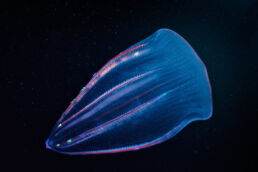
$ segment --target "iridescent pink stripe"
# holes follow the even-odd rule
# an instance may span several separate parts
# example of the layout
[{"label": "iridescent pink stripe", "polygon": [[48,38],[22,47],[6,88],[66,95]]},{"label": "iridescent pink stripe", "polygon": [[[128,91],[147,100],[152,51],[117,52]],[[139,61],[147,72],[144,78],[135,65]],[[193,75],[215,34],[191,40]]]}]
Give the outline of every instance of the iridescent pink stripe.
[{"label": "iridescent pink stripe", "polygon": [[145,76],[150,74],[154,72],[152,71],[148,71],[150,72],[147,72],[143,74],[130,79],[119,85],[113,88],[96,99],[91,103],[89,104],[78,112],[60,124],[63,126],[64,125],[71,120],[80,114],[85,111],[92,106],[102,99],[106,96],[123,87],[124,87],[129,84],[132,83],[132,82],[144,77]]},{"label": "iridescent pink stripe", "polygon": [[[113,65],[112,68],[117,64],[113,64],[113,63],[113,61],[114,61],[118,58],[123,55],[140,47],[142,47],[146,44],[141,44],[139,45],[138,45],[127,50],[123,52],[122,52],[107,62],[95,75],[96,76],[92,78],[88,83],[87,85],[86,83],[85,89],[81,92],[79,94],[76,98],[75,101],[72,102],[63,114],[61,118],[62,118],[67,114],[68,114],[76,102],[78,102],[88,90],[90,88],[95,84],[100,77],[102,77],[101,72],[106,68],[108,68],[108,66]],[[104,72],[107,73],[108,71]],[[111,69],[110,67],[109,71],[110,69]]]},{"label": "iridescent pink stripe", "polygon": [[[76,137],[72,138],[71,137],[71,141],[73,141],[82,137],[88,134],[93,134],[93,132],[95,132],[100,129],[112,124],[118,121],[127,117],[135,112],[140,110],[153,103],[160,99],[160,98],[164,96],[163,94],[149,101],[126,113],[118,117],[103,124],[97,127],[87,131],[80,135]],[[62,144],[60,145],[63,146],[67,144],[66,142]]]}]

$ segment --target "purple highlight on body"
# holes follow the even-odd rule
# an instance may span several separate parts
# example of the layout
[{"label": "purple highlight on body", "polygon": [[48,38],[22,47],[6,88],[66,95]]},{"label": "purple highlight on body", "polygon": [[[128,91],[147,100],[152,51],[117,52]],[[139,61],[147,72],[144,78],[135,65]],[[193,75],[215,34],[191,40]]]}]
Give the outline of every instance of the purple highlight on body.
[{"label": "purple highlight on body", "polygon": [[105,150],[91,151],[70,153],[66,153],[66,154],[75,155],[79,155],[96,154],[103,154],[114,153],[118,153],[130,151],[134,151],[145,148],[158,144],[172,137],[178,133],[187,123],[183,123],[183,122],[180,124],[175,128],[161,137],[156,139],[152,141],[137,145],[127,146],[129,147],[124,147],[116,149]]}]

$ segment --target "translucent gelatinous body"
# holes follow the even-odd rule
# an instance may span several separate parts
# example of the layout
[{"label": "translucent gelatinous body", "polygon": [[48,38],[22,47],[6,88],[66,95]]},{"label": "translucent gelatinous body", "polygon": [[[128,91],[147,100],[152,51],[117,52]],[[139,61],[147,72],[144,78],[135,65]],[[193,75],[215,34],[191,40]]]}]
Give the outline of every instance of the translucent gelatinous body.
[{"label": "translucent gelatinous body", "polygon": [[135,150],[154,145],[164,141],[174,136],[191,121],[208,119],[212,113],[212,105],[211,90],[205,66],[191,47],[183,38],[176,33],[168,29],[160,29],[149,37],[138,43],[130,47],[112,59],[93,76],[89,83],[85,86],[63,114],[57,123],[46,142],[46,146],[51,149],[58,152],[70,154],[85,154],[108,153]]}]

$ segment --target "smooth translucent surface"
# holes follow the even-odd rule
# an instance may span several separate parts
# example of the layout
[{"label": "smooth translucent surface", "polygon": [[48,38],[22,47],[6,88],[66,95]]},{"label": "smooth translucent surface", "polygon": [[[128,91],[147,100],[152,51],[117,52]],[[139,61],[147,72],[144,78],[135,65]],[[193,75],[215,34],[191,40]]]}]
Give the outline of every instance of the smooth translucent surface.
[{"label": "smooth translucent surface", "polygon": [[85,86],[63,114],[57,123],[46,142],[46,147],[58,152],[70,154],[84,154],[107,153],[135,150],[154,145],[162,142],[172,137],[192,121],[208,119],[212,113],[212,105],[211,90],[206,70],[204,65],[190,45],[180,36],[176,33],[168,29],[160,29],[149,37],[125,50],[112,59],[93,76],[89,83]]}]

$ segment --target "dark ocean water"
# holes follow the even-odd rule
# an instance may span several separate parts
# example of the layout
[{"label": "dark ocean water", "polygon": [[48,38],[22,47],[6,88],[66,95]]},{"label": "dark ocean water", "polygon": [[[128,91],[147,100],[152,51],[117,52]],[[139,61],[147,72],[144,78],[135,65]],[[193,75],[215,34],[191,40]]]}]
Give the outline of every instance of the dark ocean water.
[{"label": "dark ocean water", "polygon": [[[0,14],[4,18],[1,27],[2,39],[5,43],[1,47],[0,71],[2,96],[2,117],[10,117],[10,122],[2,118],[2,123],[4,127],[2,142],[7,144],[2,150],[9,153],[5,156],[6,164],[10,162],[11,166],[27,170],[76,171],[212,171],[227,171],[240,170],[255,171],[257,158],[252,156],[257,152],[257,117],[258,113],[257,90],[258,57],[257,52],[258,30],[258,5],[257,1],[203,1],[176,0],[172,1],[110,1],[106,2],[82,1],[77,2],[65,0],[66,1],[46,1],[30,3],[26,2],[11,2],[2,5]],[[110,59],[128,47],[148,36],[160,28],[169,28],[177,32],[189,42],[206,65],[212,87],[214,110],[212,118],[206,121],[193,122],[172,139],[156,146],[138,151],[105,155],[75,156],[64,155],[53,152],[45,148],[45,141],[55,123],[71,101],[96,72]]]}]

